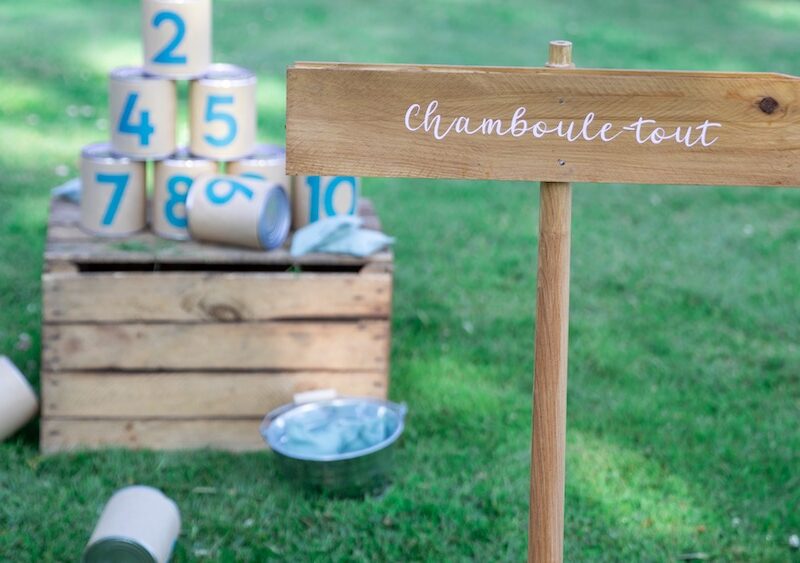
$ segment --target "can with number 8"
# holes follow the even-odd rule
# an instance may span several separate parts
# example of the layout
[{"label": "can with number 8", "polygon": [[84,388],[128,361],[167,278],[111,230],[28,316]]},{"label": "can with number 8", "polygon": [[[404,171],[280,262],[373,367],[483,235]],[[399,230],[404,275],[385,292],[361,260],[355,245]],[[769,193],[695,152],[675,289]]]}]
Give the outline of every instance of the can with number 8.
[{"label": "can with number 8", "polygon": [[212,43],[212,11],[211,0],[142,0],[142,27],[144,54],[144,68],[149,74],[175,79],[189,79],[204,75],[211,63]]},{"label": "can with number 8", "polygon": [[185,203],[188,192],[194,180],[200,176],[217,174],[219,165],[214,161],[191,156],[184,148],[172,156],[155,164],[152,218],[152,229],[158,236],[176,240],[185,240],[190,238],[187,227],[186,208]]},{"label": "can with number 8", "polygon": [[256,107],[256,76],[248,70],[231,65],[216,64],[211,66],[206,75],[190,83],[190,151],[195,155],[215,160],[228,161],[246,157],[256,149],[257,112]]},{"label": "can with number 8", "polygon": [[189,232],[194,239],[203,241],[262,249],[272,249],[281,246],[288,235],[291,219],[290,207],[286,193],[278,184],[249,178],[229,176],[204,176],[196,179],[192,185],[186,202]]},{"label": "can with number 8", "polygon": [[123,236],[142,230],[146,225],[146,194],[145,163],[114,155],[108,143],[97,143],[84,147],[81,154],[81,194],[80,215],[82,228],[92,234],[103,236]]},{"label": "can with number 8", "polygon": [[176,151],[177,96],[175,83],[170,80],[147,75],[141,67],[120,67],[110,73],[110,109],[111,145],[114,152],[130,158],[140,160],[165,158]]}]

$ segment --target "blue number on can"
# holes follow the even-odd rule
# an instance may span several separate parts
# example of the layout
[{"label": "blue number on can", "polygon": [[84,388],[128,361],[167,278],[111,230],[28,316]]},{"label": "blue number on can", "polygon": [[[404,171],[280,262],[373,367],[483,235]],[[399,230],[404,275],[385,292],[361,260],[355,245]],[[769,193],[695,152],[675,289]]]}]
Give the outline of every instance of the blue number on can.
[{"label": "blue number on can", "polygon": [[208,95],[205,117],[206,122],[220,121],[226,124],[228,129],[227,134],[221,137],[215,137],[208,134],[204,135],[204,139],[210,144],[217,147],[227,146],[235,139],[238,129],[235,118],[230,114],[215,109],[214,105],[232,105],[234,102],[234,96],[224,96]]},{"label": "blue number on can", "polygon": [[177,55],[173,53],[178,47],[182,41],[185,35],[185,22],[177,13],[170,11],[163,11],[156,14],[152,22],[154,27],[159,28],[163,22],[169,21],[173,23],[175,27],[175,34],[171,41],[153,58],[153,62],[164,64],[186,64],[187,60],[186,55]]},{"label": "blue number on can", "polygon": [[320,219],[320,204],[323,203],[326,216],[336,216],[337,212],[334,206],[334,198],[336,190],[342,183],[349,183],[352,187],[352,192],[351,207],[344,215],[351,215],[355,213],[357,197],[356,190],[356,182],[355,177],[334,177],[325,187],[324,196],[321,192],[321,177],[317,176],[307,177],[307,183],[310,189],[310,206],[309,221],[314,222]]},{"label": "blue number on can", "polygon": [[[165,203],[164,211],[167,221],[176,228],[187,228],[187,223],[186,216],[180,217],[176,215],[176,206],[180,205],[185,203],[189,189],[193,183],[193,179],[187,176],[176,175],[170,178],[167,184],[167,190],[169,197]],[[180,185],[184,185],[185,189],[181,191],[177,191]]]},{"label": "blue number on can", "polygon": [[129,180],[129,174],[106,174],[98,173],[95,180],[99,183],[106,183],[114,185],[114,191],[102,220],[102,225],[107,226],[111,225],[115,218]]},{"label": "blue number on can", "polygon": [[262,181],[266,181],[266,177],[260,174],[253,172],[246,172],[239,175],[240,176],[246,178],[250,178]]},{"label": "blue number on can", "polygon": [[137,124],[132,123],[132,114],[135,106],[138,100],[138,92],[133,92],[128,95],[118,127],[119,133],[134,134],[139,135],[139,141],[142,146],[149,146],[150,136],[156,131],[149,121],[150,111],[140,111],[140,122]]},{"label": "blue number on can", "polygon": [[[209,201],[216,205],[223,205],[229,202],[234,197],[237,192],[241,193],[248,200],[252,199],[254,195],[253,191],[245,185],[234,180],[222,178],[218,178],[209,182],[206,188],[206,194]],[[226,194],[220,195],[213,190],[217,185],[222,183],[229,185],[229,189]]]}]

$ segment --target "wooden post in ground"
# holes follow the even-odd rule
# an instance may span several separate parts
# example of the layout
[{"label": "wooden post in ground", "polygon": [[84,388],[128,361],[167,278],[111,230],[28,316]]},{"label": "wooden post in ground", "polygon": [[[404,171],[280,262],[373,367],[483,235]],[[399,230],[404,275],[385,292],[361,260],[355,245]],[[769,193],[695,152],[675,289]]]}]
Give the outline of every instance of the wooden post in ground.
[{"label": "wooden post in ground", "polygon": [[[540,206],[533,408],[533,430],[528,558],[530,562],[541,563],[562,562],[563,554],[566,426],[566,406],[569,306],[571,195],[571,184],[558,182],[542,182],[540,188]],[[548,66],[558,68],[572,68],[572,43],[565,41],[550,42]]]}]

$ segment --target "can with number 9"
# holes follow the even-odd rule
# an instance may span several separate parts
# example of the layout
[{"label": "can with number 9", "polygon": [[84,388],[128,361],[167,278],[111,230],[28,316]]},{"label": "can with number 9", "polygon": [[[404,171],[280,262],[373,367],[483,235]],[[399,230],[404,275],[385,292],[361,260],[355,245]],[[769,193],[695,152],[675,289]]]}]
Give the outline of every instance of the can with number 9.
[{"label": "can with number 9", "polygon": [[152,217],[152,229],[158,236],[176,240],[185,240],[190,238],[188,234],[185,201],[193,181],[199,176],[216,174],[218,170],[217,162],[191,156],[185,148],[167,159],[155,163]]},{"label": "can with number 9", "polygon": [[142,29],[144,53],[144,68],[149,74],[175,79],[189,79],[204,75],[211,63],[212,53],[212,9],[211,0],[142,0]]},{"label": "can with number 9", "polygon": [[204,241],[261,249],[272,249],[281,246],[285,241],[289,231],[291,218],[290,207],[286,193],[278,184],[249,178],[229,176],[203,176],[195,180],[191,188],[186,202],[189,231],[193,239]]},{"label": "can with number 9", "polygon": [[293,228],[299,228],[323,218],[341,215],[355,215],[357,211],[360,188],[360,178],[349,176],[299,176],[295,178],[294,191],[292,196],[293,216]]},{"label": "can with number 9", "polygon": [[228,161],[246,157],[256,149],[257,112],[256,107],[256,76],[248,70],[231,65],[216,64],[211,66],[205,76],[190,83],[190,151],[195,155],[215,160]]},{"label": "can with number 9", "polygon": [[170,80],[147,75],[141,67],[122,67],[112,71],[110,75],[110,109],[111,145],[114,152],[131,158],[140,160],[165,158],[176,151],[177,96],[175,83]]},{"label": "can with number 9", "polygon": [[82,228],[92,234],[103,236],[123,236],[142,230],[146,225],[146,194],[145,163],[114,155],[108,143],[96,143],[85,147],[81,154],[81,195],[80,214]]}]

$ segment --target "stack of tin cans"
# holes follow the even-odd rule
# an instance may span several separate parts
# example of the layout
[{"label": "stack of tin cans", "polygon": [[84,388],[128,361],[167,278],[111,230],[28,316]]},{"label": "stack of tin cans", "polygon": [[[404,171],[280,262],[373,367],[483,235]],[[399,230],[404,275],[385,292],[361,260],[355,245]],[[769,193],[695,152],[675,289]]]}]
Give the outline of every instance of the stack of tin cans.
[{"label": "stack of tin cans", "polygon": [[[109,102],[111,141],[86,146],[81,153],[81,224],[86,231],[99,236],[125,236],[147,228],[148,222],[156,235],[177,240],[191,239],[269,249],[283,245],[291,226],[299,227],[327,216],[356,213],[360,181],[354,177],[288,177],[285,172],[285,150],[279,146],[256,144],[257,123],[256,74],[246,69],[228,64],[212,64],[212,0],[142,0],[144,66],[117,68],[110,73]],[[178,144],[178,80],[189,80],[189,137],[187,146]],[[148,178],[152,179],[152,204],[148,206]]]}]

